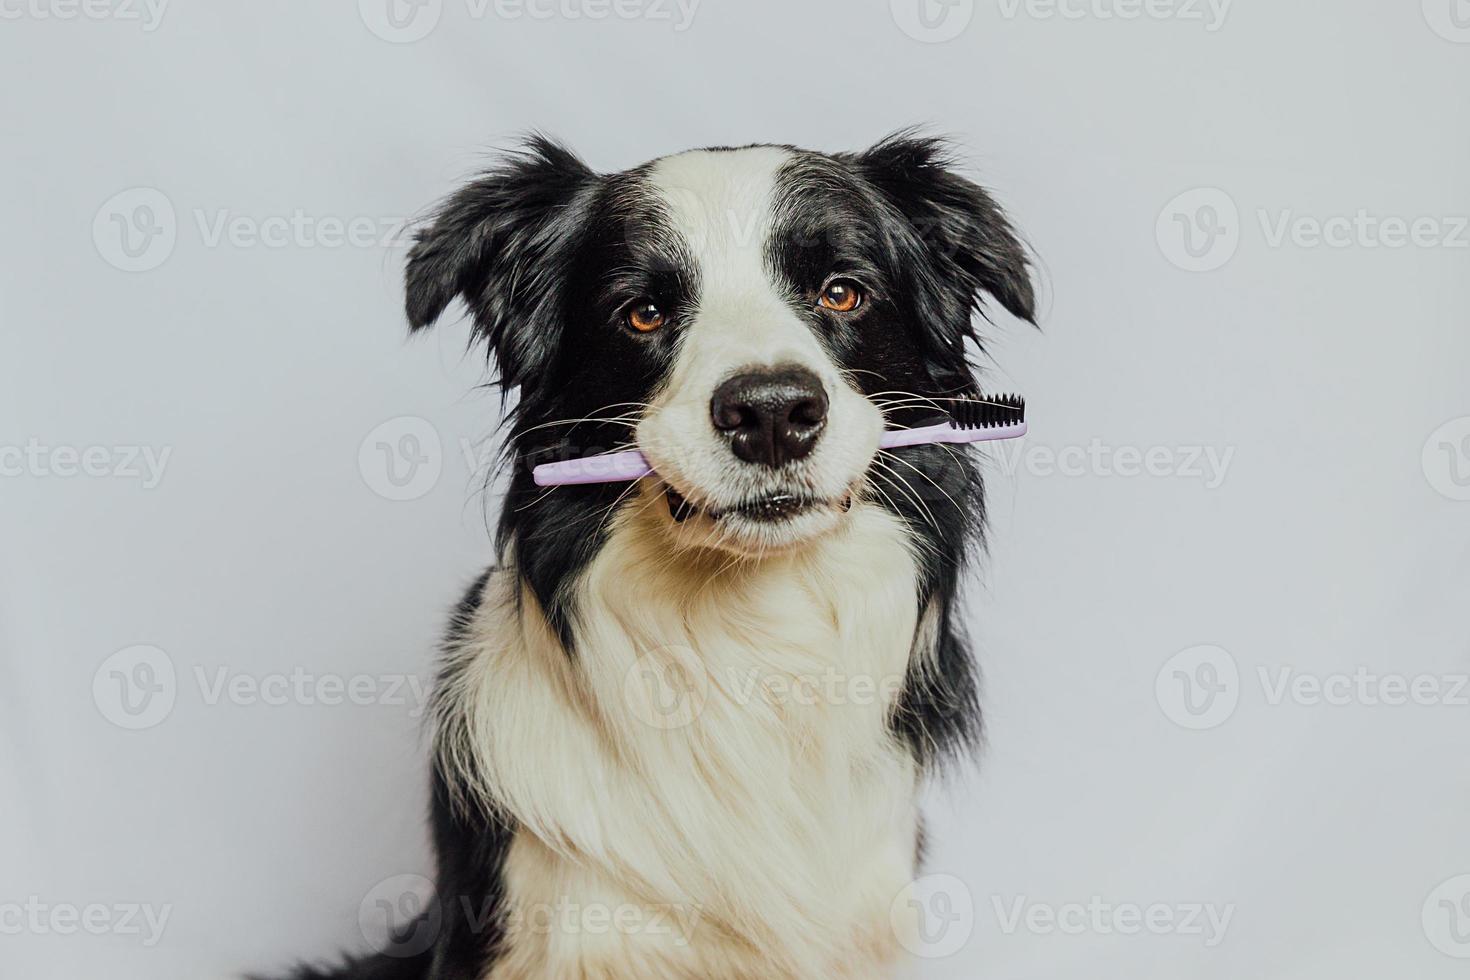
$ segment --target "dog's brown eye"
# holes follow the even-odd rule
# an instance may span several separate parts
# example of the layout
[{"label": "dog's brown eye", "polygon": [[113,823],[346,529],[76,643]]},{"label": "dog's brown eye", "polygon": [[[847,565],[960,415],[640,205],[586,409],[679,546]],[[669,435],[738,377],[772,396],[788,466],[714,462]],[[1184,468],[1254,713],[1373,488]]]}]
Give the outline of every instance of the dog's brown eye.
[{"label": "dog's brown eye", "polygon": [[820,298],[820,305],[835,312],[850,312],[858,308],[863,298],[862,288],[851,279],[834,279],[824,288]]},{"label": "dog's brown eye", "polygon": [[628,310],[627,321],[630,327],[638,332],[647,333],[658,329],[664,325],[666,318],[662,311],[652,302],[648,300],[639,300]]}]

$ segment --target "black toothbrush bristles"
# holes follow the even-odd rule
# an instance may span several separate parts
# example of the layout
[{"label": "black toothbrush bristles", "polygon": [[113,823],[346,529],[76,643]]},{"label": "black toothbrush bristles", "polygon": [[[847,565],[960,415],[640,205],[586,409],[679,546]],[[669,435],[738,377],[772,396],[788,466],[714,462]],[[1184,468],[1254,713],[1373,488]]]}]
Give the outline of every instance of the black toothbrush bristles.
[{"label": "black toothbrush bristles", "polygon": [[953,424],[959,428],[990,428],[1017,424],[1025,421],[1025,404],[1023,396],[1011,394],[989,396],[975,396],[952,400],[951,413]]}]

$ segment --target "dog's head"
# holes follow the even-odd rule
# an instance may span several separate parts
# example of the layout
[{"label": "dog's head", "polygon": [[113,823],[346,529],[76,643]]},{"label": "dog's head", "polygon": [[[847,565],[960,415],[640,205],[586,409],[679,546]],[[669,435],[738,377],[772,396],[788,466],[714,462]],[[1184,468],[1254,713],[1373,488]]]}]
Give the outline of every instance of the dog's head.
[{"label": "dog's head", "polygon": [[[834,528],[872,483],[882,428],[934,420],[950,399],[974,390],[966,342],[976,341],[971,320],[986,293],[1019,318],[1033,319],[1033,295],[1024,248],[987,192],[949,169],[941,142],[903,133],[858,154],[828,154],[775,146],[690,151],[609,176],[594,173],[565,149],[539,138],[449,198],[417,238],[407,268],[407,312],[413,329],[429,326],[457,296],[463,299],[498,366],[501,382],[521,395],[512,424],[513,504],[555,499],[567,511],[542,525],[539,541],[581,511],[607,519],[626,486],[532,489],[528,471],[532,462],[637,446],[658,472],[621,499],[662,513],[672,543],[755,554],[798,546]],[[585,524],[558,547],[575,551],[597,535]]]}]

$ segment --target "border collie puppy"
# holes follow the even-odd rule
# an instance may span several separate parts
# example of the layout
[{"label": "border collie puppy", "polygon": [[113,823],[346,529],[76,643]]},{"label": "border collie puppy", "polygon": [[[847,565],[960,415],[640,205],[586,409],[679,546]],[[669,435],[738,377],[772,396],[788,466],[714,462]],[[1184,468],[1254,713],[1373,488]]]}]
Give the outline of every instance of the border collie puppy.
[{"label": "border collie puppy", "polygon": [[[513,475],[499,525],[499,563],[472,584],[451,622],[433,708],[432,827],[438,862],[435,900],[392,948],[332,971],[302,970],[297,979],[508,980],[515,978],[872,978],[886,975],[905,943],[904,902],[922,840],[916,797],[927,769],[977,740],[976,678],[954,607],[963,558],[982,524],[981,482],[967,449],[935,446],[879,451],[881,430],[934,422],[950,399],[973,393],[974,317],[986,295],[1019,318],[1035,319],[1027,253],[990,195],[952,170],[941,142],[902,132],[863,152],[831,154],[770,145],[685,151],[618,174],[596,174],[564,148],[539,137],[448,198],[418,234],[405,271],[408,322],[421,331],[461,299],[516,405],[507,423]],[[531,481],[534,462],[639,447],[657,474],[632,483],[540,488]]]}]

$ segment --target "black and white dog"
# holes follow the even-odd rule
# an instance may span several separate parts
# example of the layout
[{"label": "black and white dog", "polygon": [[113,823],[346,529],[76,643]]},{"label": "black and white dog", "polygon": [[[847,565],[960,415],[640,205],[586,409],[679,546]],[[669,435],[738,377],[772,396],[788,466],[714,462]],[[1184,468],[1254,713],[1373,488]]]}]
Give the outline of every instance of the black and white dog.
[{"label": "black and white dog", "polygon": [[[880,452],[880,431],[934,420],[949,399],[973,392],[974,319],[985,293],[1019,318],[1035,318],[1027,254],[990,195],[952,170],[940,142],[905,132],[857,154],[829,154],[768,145],[683,152],[619,174],[597,175],[565,149],[539,137],[446,200],[417,237],[405,273],[408,321],[420,331],[460,298],[517,403],[508,424],[513,475],[499,527],[500,563],[476,581],[454,615],[435,699],[432,824],[437,854],[437,899],[400,945],[335,970],[298,972],[297,977],[435,980],[883,977],[905,944],[901,896],[913,877],[922,834],[915,800],[926,769],[976,741],[979,718],[974,672],[954,609],[962,562],[982,523],[981,481],[966,450],[932,445]],[[544,488],[532,484],[532,463],[637,446],[658,474],[632,483]]]}]

